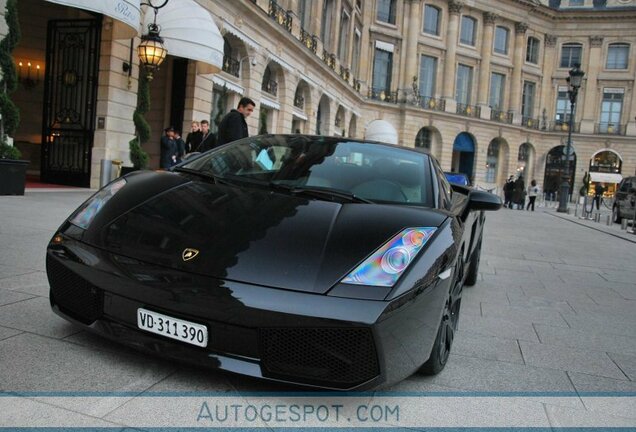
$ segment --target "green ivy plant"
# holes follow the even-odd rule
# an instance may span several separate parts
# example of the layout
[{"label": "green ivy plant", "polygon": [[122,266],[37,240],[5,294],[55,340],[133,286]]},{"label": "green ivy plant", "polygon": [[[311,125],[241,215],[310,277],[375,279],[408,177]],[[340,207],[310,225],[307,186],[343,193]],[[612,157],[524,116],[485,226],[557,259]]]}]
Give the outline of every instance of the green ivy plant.
[{"label": "green ivy plant", "polygon": [[131,161],[136,169],[146,169],[148,166],[149,156],[147,152],[143,150],[142,145],[150,139],[151,130],[150,126],[143,115],[148,112],[150,104],[150,95],[148,78],[146,74],[140,72],[139,81],[137,106],[133,116],[133,120],[136,130],[136,137],[129,142],[130,156]]},{"label": "green ivy plant", "polygon": [[[0,143],[1,142],[3,146],[12,147],[7,144],[5,135],[13,135],[19,124],[20,120],[20,112],[9,96],[17,87],[17,75],[14,63],[11,54],[21,37],[17,8],[17,0],[7,0],[6,5],[5,19],[8,26],[8,32],[4,39],[0,42],[0,68],[2,71],[2,78],[0,81],[0,113],[2,114]],[[14,156],[20,152],[10,151],[3,151],[2,154],[12,154]]]}]

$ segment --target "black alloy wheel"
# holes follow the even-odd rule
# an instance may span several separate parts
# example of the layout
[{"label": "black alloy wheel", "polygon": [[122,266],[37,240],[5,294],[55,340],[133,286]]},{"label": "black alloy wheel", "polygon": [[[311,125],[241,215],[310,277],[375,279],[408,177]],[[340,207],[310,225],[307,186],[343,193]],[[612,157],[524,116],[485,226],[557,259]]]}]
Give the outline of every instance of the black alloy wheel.
[{"label": "black alloy wheel", "polygon": [[612,219],[613,223],[621,223],[622,219],[619,212],[618,206],[615,204],[612,209]]},{"label": "black alloy wheel", "polygon": [[421,367],[418,371],[426,375],[434,375],[442,371],[447,363],[458,326],[459,316],[463,286],[464,271],[463,252],[459,254],[455,269],[454,276],[454,281],[446,299],[440,324],[433,348],[429,358]]}]

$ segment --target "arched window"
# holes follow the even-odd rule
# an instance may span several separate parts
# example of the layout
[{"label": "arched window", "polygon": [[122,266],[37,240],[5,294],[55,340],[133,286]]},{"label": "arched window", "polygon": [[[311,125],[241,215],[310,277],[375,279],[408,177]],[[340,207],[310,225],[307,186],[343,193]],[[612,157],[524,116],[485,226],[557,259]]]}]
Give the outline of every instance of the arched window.
[{"label": "arched window", "polygon": [[493,140],[489,145],[487,154],[486,169],[486,176],[485,181],[493,184],[496,180],[499,155],[499,143],[497,140]]},{"label": "arched window", "polygon": [[430,151],[432,142],[432,135],[430,129],[426,128],[421,128],[418,133],[415,140],[415,148],[422,148],[426,149]]},{"label": "arched window", "polygon": [[264,70],[262,85],[261,89],[266,92],[274,96],[278,95],[277,94],[277,84],[278,84],[274,78],[275,76],[272,71],[269,65]]}]

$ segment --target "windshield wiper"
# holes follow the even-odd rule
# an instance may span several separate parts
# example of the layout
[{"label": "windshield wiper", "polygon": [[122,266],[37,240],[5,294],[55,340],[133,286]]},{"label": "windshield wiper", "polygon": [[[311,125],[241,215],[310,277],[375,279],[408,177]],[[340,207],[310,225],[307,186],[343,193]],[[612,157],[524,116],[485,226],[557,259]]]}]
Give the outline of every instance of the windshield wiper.
[{"label": "windshield wiper", "polygon": [[199,176],[204,178],[213,180],[216,184],[229,184],[232,182],[224,177],[218,176],[210,172],[208,172],[181,167],[174,167],[172,171],[182,172]]},{"label": "windshield wiper", "polygon": [[308,186],[288,185],[274,182],[270,182],[270,187],[284,191],[293,195],[303,195],[318,198],[336,198],[350,202],[361,203],[374,204],[373,201],[360,197],[352,193],[345,191],[328,188],[313,186]]}]

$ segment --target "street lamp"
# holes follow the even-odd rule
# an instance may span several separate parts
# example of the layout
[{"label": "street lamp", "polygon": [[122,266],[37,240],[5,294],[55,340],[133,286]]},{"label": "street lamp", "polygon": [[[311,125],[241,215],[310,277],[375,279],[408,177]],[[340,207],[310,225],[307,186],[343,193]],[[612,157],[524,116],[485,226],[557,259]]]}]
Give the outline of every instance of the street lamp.
[{"label": "street lamp", "polygon": [[156,22],[157,13],[159,9],[165,6],[169,0],[165,0],[160,6],[154,6],[150,0],[148,2],[140,4],[152,7],[154,10],[154,16],[153,23],[148,25],[148,33],[141,36],[141,42],[138,47],[138,55],[141,63],[147,71],[147,77],[149,81],[152,80],[152,74],[162,63],[167,55],[168,51],[163,45],[164,40],[159,35],[160,29]]},{"label": "street lamp", "polygon": [[568,93],[570,101],[570,113],[567,144],[565,158],[565,168],[562,175],[562,181],[559,199],[559,206],[556,212],[567,213],[568,207],[567,209],[570,185],[569,174],[571,152],[572,134],[574,119],[574,111],[579,89],[581,86],[583,77],[585,73],[580,69],[580,65],[576,64],[569,72],[569,76],[567,80],[569,87]]}]

